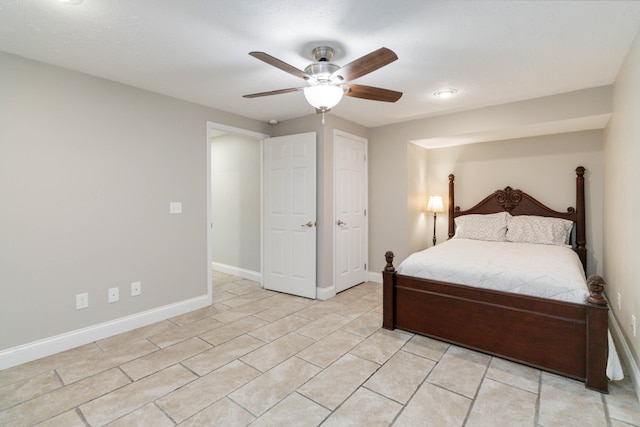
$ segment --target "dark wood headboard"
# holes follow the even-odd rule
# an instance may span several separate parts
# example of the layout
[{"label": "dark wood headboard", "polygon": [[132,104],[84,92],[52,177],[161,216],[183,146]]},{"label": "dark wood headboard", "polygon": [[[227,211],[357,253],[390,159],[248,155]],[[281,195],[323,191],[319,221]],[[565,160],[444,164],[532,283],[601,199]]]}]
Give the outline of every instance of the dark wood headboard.
[{"label": "dark wood headboard", "polygon": [[455,206],[454,191],[454,174],[449,175],[448,237],[452,238],[455,232],[455,217],[470,214],[488,214],[506,211],[513,215],[531,215],[562,218],[573,221],[575,225],[575,236],[574,249],[578,255],[586,272],[586,234],[584,182],[585,167],[579,166],[576,170],[576,206],[567,208],[567,212],[562,212],[551,209],[523,191],[509,187],[496,191],[488,196],[471,208],[466,210],[461,210],[459,206]]}]

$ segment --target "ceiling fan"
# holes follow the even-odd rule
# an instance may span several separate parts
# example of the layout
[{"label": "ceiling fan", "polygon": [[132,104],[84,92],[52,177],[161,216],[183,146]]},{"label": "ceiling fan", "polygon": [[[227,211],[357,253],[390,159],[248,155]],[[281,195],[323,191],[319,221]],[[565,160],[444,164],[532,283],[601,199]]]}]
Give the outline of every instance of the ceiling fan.
[{"label": "ceiling fan", "polygon": [[351,81],[370,73],[398,59],[397,55],[388,48],[383,47],[357,59],[346,65],[341,67],[331,62],[335,52],[333,48],[326,46],[321,46],[313,49],[312,54],[315,62],[306,67],[303,71],[263,52],[249,52],[250,55],[275,67],[307,81],[308,85],[304,87],[290,88],[244,95],[245,98],[253,98],[294,92],[303,90],[306,99],[315,108],[318,113],[325,113],[339,103],[343,95],[364,99],[388,102],[395,102],[402,96],[401,92],[375,87],[350,83]]}]

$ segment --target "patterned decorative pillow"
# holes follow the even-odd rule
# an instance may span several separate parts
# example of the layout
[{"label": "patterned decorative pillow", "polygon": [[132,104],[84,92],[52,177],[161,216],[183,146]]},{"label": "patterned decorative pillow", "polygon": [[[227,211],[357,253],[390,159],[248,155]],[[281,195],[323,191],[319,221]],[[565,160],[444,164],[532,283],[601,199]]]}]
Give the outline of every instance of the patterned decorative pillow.
[{"label": "patterned decorative pillow", "polygon": [[507,225],[508,220],[511,216],[507,211],[493,214],[473,214],[460,216],[455,218],[456,232],[453,238],[459,238],[489,241],[506,241]]},{"label": "patterned decorative pillow", "polygon": [[520,215],[522,216],[512,216],[508,221],[506,237],[508,241],[512,242],[542,244],[561,245],[568,245],[570,242],[573,221],[557,218]]}]

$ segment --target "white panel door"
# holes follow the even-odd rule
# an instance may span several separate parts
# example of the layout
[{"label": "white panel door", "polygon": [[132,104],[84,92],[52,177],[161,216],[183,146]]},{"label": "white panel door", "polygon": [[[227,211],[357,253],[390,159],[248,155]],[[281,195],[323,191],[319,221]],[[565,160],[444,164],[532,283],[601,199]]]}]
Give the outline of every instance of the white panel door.
[{"label": "white panel door", "polygon": [[334,266],[335,272],[336,292],[342,291],[365,281],[367,276],[366,264],[367,260],[367,220],[366,216],[367,192],[366,140],[335,130],[334,137],[334,172],[335,222],[335,261]]},{"label": "white panel door", "polygon": [[316,298],[316,132],[264,139],[264,209],[264,249],[263,286],[268,289],[310,298]]}]

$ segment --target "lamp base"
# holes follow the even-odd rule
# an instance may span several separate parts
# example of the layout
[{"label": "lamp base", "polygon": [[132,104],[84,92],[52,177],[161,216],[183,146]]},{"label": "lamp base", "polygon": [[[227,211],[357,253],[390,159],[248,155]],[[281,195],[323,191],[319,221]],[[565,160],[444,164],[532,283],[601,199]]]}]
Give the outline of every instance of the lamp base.
[{"label": "lamp base", "polygon": [[436,238],[436,215],[437,215],[434,211],[434,222],[433,233],[433,237],[432,242],[433,240],[433,246],[437,245],[436,244],[437,239]]}]

